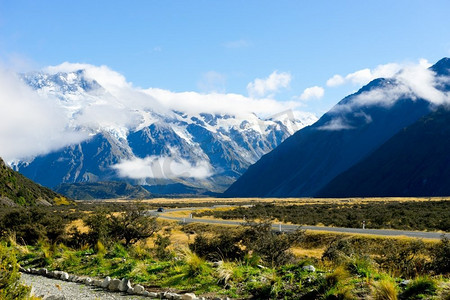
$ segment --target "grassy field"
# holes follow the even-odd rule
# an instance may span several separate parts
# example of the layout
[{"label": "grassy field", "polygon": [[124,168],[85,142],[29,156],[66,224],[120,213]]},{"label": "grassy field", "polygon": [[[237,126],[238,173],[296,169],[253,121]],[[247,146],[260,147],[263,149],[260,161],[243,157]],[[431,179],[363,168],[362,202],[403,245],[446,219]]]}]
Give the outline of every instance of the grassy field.
[{"label": "grassy field", "polygon": [[[15,256],[23,267],[45,267],[51,270],[63,270],[70,273],[95,277],[126,277],[145,286],[147,290],[191,291],[204,296],[214,297],[220,295],[243,299],[450,299],[450,242],[446,240],[421,240],[410,238],[387,237],[310,231],[293,233],[277,234],[263,224],[267,221],[274,222],[274,214],[259,219],[264,222],[242,226],[229,226],[195,223],[187,224],[161,219],[156,220],[157,229],[150,237],[128,244],[120,233],[126,220],[119,217],[128,215],[136,219],[135,209],[175,208],[188,207],[188,210],[167,212],[170,216],[187,217],[191,214],[209,214],[208,218],[216,217],[214,213],[225,214],[241,209],[287,210],[297,213],[296,208],[319,211],[326,207],[343,211],[350,207],[417,206],[444,207],[449,201],[445,198],[365,198],[343,199],[245,199],[192,198],[188,199],[149,199],[137,203],[121,200],[82,202],[66,207],[39,208],[36,212],[15,209],[1,214],[2,238],[0,245],[7,252]],[[313,265],[317,271],[311,272],[303,267]],[[15,227],[14,232],[5,229],[5,225]],[[118,218],[119,223],[110,223],[114,218]],[[387,291],[390,297],[383,298]],[[216,205],[214,209],[204,208]],[[326,216],[330,211],[324,210]]]}]

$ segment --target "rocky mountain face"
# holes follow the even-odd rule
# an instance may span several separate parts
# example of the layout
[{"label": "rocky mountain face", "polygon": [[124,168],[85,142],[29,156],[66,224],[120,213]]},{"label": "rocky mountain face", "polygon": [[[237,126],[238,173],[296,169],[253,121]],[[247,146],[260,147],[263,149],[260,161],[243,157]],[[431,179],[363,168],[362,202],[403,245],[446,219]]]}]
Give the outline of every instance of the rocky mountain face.
[{"label": "rocky mountain face", "polygon": [[[136,108],[127,107],[125,103],[130,94],[122,95],[109,87],[102,86],[95,78],[88,76],[83,69],[75,72],[50,74],[44,73],[23,74],[22,79],[41,95],[57,98],[59,102],[73,122],[71,126],[90,135],[83,142],[67,146],[54,152],[13,163],[14,168],[31,179],[45,186],[53,188],[63,183],[125,181],[134,185],[143,185],[156,186],[167,185],[179,188],[180,184],[186,187],[221,193],[244,172],[249,166],[257,161],[260,157],[273,149],[297,130],[313,122],[314,118],[300,120],[287,113],[277,117],[263,120],[253,114],[235,115],[204,113],[195,114],[178,111],[162,109],[150,99],[147,105]],[[130,119],[131,124],[117,125],[114,118],[121,118],[122,113]],[[85,121],[89,113],[99,115],[99,121]],[[144,93],[133,93],[132,97],[141,98]]]},{"label": "rocky mountain face", "polygon": [[[425,165],[437,165],[426,153],[435,153],[424,145],[419,146],[420,152],[414,145],[413,135],[423,136],[424,141],[439,140],[444,138],[446,125],[440,128],[445,122],[439,117],[440,122],[435,123],[437,132],[428,131],[427,127],[415,124],[423,117],[435,111],[448,97],[450,60],[445,58],[425,72],[433,78],[432,84],[427,86],[430,96],[417,87],[422,87],[423,82],[417,82],[413,85],[407,83],[413,77],[402,74],[390,79],[375,79],[356,93],[345,98],[313,125],[299,131],[253,165],[224,193],[228,197],[306,197],[315,196],[340,197],[381,195],[385,196],[404,195],[414,195],[419,189],[407,189],[405,185],[416,183],[421,180],[428,180],[428,175],[423,174],[412,177],[414,173],[429,170]],[[449,151],[446,143],[435,142],[431,144],[445,152]],[[409,128],[407,138],[403,135],[390,139],[405,128]],[[397,191],[378,184],[387,184],[391,186],[399,185]],[[421,190],[420,195],[430,194],[431,190],[425,188]],[[443,155],[438,164],[448,165]],[[405,143],[404,147],[398,148],[400,142]],[[397,163],[392,162],[393,157],[398,158]],[[436,187],[438,183],[434,180],[432,186]],[[399,178],[400,174],[409,178]]]}]

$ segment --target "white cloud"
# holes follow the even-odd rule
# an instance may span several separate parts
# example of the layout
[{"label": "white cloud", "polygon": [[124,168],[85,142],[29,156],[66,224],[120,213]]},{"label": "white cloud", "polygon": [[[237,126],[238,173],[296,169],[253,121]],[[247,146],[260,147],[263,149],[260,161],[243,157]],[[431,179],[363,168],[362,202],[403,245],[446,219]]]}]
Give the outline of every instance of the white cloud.
[{"label": "white cloud", "polygon": [[345,79],[340,75],[337,74],[327,80],[326,85],[329,87],[333,87],[341,85],[345,83]]},{"label": "white cloud", "polygon": [[266,117],[271,115],[275,112],[279,112],[291,109],[295,110],[300,104],[295,101],[285,101],[281,102],[273,99],[263,98],[259,99],[251,98],[238,94],[224,94],[216,93],[202,94],[194,92],[181,92],[177,93],[162,89],[150,88],[144,92],[160,103],[160,105],[169,109],[182,111],[191,114],[198,114],[202,112],[234,115],[243,116],[254,113],[260,116]]},{"label": "white cloud", "polygon": [[88,137],[85,133],[76,131],[68,126],[70,122],[61,106],[56,98],[48,98],[40,96],[34,91],[23,83],[16,75],[8,71],[0,70],[0,156],[7,161],[11,161],[15,159],[30,157],[39,154],[47,153],[66,145],[78,142]]},{"label": "white cloud", "polygon": [[300,98],[302,100],[319,99],[323,97],[324,95],[324,89],[321,87],[317,86],[313,86],[313,87],[306,88],[301,95]]},{"label": "white cloud", "polygon": [[251,97],[263,97],[275,93],[281,89],[289,87],[291,79],[291,75],[286,72],[279,73],[275,71],[264,79],[257,78],[252,82],[247,85],[247,89],[248,93]]},{"label": "white cloud", "polygon": [[206,161],[202,161],[192,164],[183,159],[177,159],[167,156],[157,157],[159,156],[150,156],[143,159],[139,158],[135,158],[131,160],[123,161],[111,167],[116,169],[121,177],[126,177],[134,179],[144,179],[148,178],[163,179],[190,178],[196,178],[201,179],[206,178],[212,175],[212,168]]},{"label": "white cloud", "polygon": [[[396,63],[390,63],[386,64],[380,65],[371,70],[372,69],[367,68],[356,71],[345,76],[337,74],[327,80],[327,86],[334,87],[349,83],[360,86],[364,85],[377,78],[388,78],[392,77],[402,69],[403,65]],[[423,64],[427,60],[421,60]]]},{"label": "white cloud", "polygon": [[339,117],[334,119],[333,119],[328,122],[325,124],[317,128],[318,130],[337,131],[350,129],[354,128],[346,123],[341,117]]},{"label": "white cloud", "polygon": [[385,107],[389,107],[393,105],[401,98],[409,98],[415,100],[420,98],[437,105],[446,103],[450,103],[450,94],[435,88],[439,85],[441,78],[437,78],[435,73],[429,69],[429,63],[425,60],[421,60],[417,65],[410,64],[403,67],[394,74],[385,84],[381,86],[362,93],[353,97],[350,102],[343,105],[337,105],[331,111],[335,113],[352,111],[355,107],[371,105],[380,105]]}]

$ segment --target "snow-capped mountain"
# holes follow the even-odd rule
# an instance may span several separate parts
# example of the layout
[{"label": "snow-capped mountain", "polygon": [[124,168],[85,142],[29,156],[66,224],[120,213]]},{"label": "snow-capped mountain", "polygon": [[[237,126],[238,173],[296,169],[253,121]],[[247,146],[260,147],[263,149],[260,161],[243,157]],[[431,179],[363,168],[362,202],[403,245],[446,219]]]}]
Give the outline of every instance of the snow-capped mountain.
[{"label": "snow-capped mountain", "polygon": [[69,145],[56,151],[14,163],[15,169],[44,186],[53,187],[63,183],[109,181],[123,180],[131,183],[144,185],[181,184],[216,192],[222,192],[252,164],[298,130],[317,121],[314,115],[304,114],[297,119],[292,111],[285,111],[263,120],[253,113],[230,113],[212,112],[206,108],[204,112],[177,109],[161,103],[160,97],[161,91],[154,89],[147,90],[135,88],[121,78],[109,78],[97,71],[80,69],[75,71],[63,72],[41,72],[22,74],[22,80],[44,97],[51,98],[63,109],[69,120],[68,127],[86,136],[80,143]]}]

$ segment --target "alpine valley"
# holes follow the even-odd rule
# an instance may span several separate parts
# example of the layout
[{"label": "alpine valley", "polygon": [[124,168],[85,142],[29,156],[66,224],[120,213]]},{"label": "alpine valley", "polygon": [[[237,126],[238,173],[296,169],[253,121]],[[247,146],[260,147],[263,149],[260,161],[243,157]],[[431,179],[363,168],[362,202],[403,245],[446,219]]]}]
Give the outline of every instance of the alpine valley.
[{"label": "alpine valley", "polygon": [[[294,117],[293,111],[286,111],[267,119],[263,119],[252,113],[232,114],[184,111],[165,108],[157,101],[159,90],[139,90],[124,86],[105,84],[89,71],[81,69],[64,72],[40,72],[21,74],[22,80],[44,97],[55,98],[70,119],[69,127],[87,136],[81,141],[45,154],[12,162],[13,168],[29,178],[47,187],[64,192],[69,191],[72,198],[89,198],[89,190],[94,190],[91,194],[99,197],[98,190],[108,190],[107,197],[114,197],[115,187],[123,189],[123,185],[111,183],[118,181],[133,185],[141,185],[153,194],[206,194],[222,192],[263,155],[272,150],[297,130],[316,122],[316,116],[307,113]],[[137,195],[148,195],[142,191],[133,191]],[[127,103],[140,103],[133,106]],[[121,121],[122,117],[128,121]]]}]

